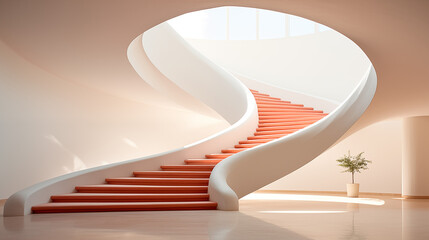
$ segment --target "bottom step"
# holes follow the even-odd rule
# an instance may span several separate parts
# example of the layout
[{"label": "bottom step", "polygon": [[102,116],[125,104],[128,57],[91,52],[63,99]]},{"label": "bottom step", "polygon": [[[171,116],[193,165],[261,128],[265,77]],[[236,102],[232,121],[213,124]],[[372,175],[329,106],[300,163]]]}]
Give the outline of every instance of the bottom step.
[{"label": "bottom step", "polygon": [[122,211],[158,211],[181,210],[216,210],[217,206],[217,202],[204,201],[200,202],[159,202],[155,203],[141,202],[115,203],[51,203],[34,206],[32,208],[33,213],[59,213],[82,212],[99,212]]}]

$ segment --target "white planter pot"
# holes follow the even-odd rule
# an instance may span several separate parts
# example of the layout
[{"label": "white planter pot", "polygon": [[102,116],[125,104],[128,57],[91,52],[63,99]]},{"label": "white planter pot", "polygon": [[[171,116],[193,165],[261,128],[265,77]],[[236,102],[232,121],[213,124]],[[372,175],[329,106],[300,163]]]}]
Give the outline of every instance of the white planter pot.
[{"label": "white planter pot", "polygon": [[350,197],[358,197],[359,193],[359,184],[355,184],[357,183],[353,184],[347,184],[347,196]]}]

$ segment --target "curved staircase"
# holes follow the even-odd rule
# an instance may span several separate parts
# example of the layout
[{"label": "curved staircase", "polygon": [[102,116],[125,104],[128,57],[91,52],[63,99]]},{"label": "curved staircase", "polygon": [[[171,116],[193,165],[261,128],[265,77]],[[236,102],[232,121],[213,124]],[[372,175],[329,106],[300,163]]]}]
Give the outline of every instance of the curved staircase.
[{"label": "curved staircase", "polygon": [[305,107],[301,104],[294,104],[251,89],[257,103],[259,116],[259,124],[253,136],[248,137],[247,140],[240,141],[232,148],[221,150],[221,153],[207,154],[205,158],[184,160],[185,165],[161,165],[159,171],[134,171],[132,177],[106,178],[104,185],[81,185],[75,187],[75,193],[51,196],[51,203],[37,205],[32,207],[32,213],[94,212],[111,211],[146,211],[169,210],[213,210],[217,208],[217,203],[210,200],[208,192],[209,179],[211,172],[217,163],[237,153],[277,139],[309,126],[328,114],[309,107]]}]

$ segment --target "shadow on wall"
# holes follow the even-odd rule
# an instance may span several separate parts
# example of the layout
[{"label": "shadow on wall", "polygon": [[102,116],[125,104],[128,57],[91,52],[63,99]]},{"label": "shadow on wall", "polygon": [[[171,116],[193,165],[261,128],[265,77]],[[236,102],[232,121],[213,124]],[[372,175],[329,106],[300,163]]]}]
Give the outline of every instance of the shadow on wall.
[{"label": "shadow on wall", "polygon": [[36,183],[73,171],[136,158],[162,152],[181,147],[199,140],[225,129],[229,124],[223,119],[190,111],[166,99],[155,105],[133,101],[99,91],[77,83],[60,78],[49,73],[25,60],[0,41],[0,106],[0,111],[4,117],[0,117],[0,158],[2,162],[0,169],[0,198],[8,198],[11,194]]}]

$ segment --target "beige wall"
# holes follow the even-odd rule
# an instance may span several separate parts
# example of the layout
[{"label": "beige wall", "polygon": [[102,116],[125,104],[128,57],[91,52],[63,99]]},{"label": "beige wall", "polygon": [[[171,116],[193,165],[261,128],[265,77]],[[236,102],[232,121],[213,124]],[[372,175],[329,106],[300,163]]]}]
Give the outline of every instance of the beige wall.
[{"label": "beige wall", "polygon": [[370,66],[370,62],[362,50],[346,37],[334,31],[328,31],[302,36],[268,40],[251,40],[245,41],[235,40],[231,41],[221,40],[205,40],[187,39],[190,44],[217,64],[231,71],[265,83],[290,90],[301,92],[317,97],[331,100],[340,103],[350,94]]},{"label": "beige wall", "polygon": [[341,157],[349,151],[355,155],[363,151],[366,158],[373,161],[369,166],[369,169],[355,176],[356,183],[360,183],[360,190],[363,192],[388,193],[401,194],[401,171],[402,151],[401,147],[402,123],[401,119],[395,119],[374,124],[355,133],[325,152],[303,167],[289,175],[263,188],[266,190],[293,190],[316,191],[345,191],[346,184],[351,182],[351,173],[341,173],[342,168],[338,166],[335,160]]},{"label": "beige wall", "polygon": [[[80,0],[72,1],[50,0],[22,0],[16,1],[0,0],[0,38],[31,62],[54,74],[63,78],[97,87],[104,91],[124,96],[132,95],[132,99],[144,102],[147,97],[140,80],[133,71],[126,57],[126,48],[135,37],[151,27],[171,18],[187,12],[213,7],[228,5],[234,5],[264,8],[301,16],[321,23],[342,33],[360,46],[373,63],[377,72],[378,82],[376,95],[368,110],[349,132],[350,134],[373,123],[397,117],[429,115],[427,104],[429,100],[428,87],[429,72],[427,66],[429,59],[429,31],[423,31],[429,27],[429,16],[427,12],[429,1],[415,0],[376,0],[346,1],[334,0],[330,2],[315,0],[286,0],[282,1],[272,0],[229,0],[212,1],[192,0],[181,1],[163,0],[140,0],[118,1],[98,0],[90,1]],[[1,120],[13,124],[18,124],[20,119],[28,119],[30,128],[33,121],[25,116],[35,108],[32,106],[16,112],[21,118],[13,117],[10,113]],[[26,151],[19,141],[12,145],[9,137],[2,137],[1,141],[11,145],[3,145],[15,151]],[[26,84],[12,85],[13,89],[28,93],[34,91]],[[17,181],[19,172],[15,169],[10,169],[8,182]],[[15,162],[1,156],[2,165]],[[35,78],[30,73],[25,80],[31,81]],[[28,154],[25,159],[34,159],[34,154]],[[92,123],[87,120],[80,122],[84,125]],[[2,106],[9,103],[2,100]],[[46,122],[37,117],[40,123]],[[49,113],[56,117],[55,111]],[[119,109],[113,116],[118,116]],[[39,155],[47,154],[44,150]],[[39,96],[42,100],[46,95]],[[24,73],[20,71],[11,74]],[[32,144],[41,139],[35,139]],[[76,119],[82,116],[76,115]]]},{"label": "beige wall", "polygon": [[158,94],[163,101],[156,105],[129,100],[102,92],[77,83],[65,80],[48,73],[26,61],[0,42],[0,145],[0,199],[8,197],[18,190],[44,180],[70,172],[100,165],[131,159],[166,151],[186,145],[218,132],[230,125],[226,121],[212,116],[195,113],[171,102]]}]

